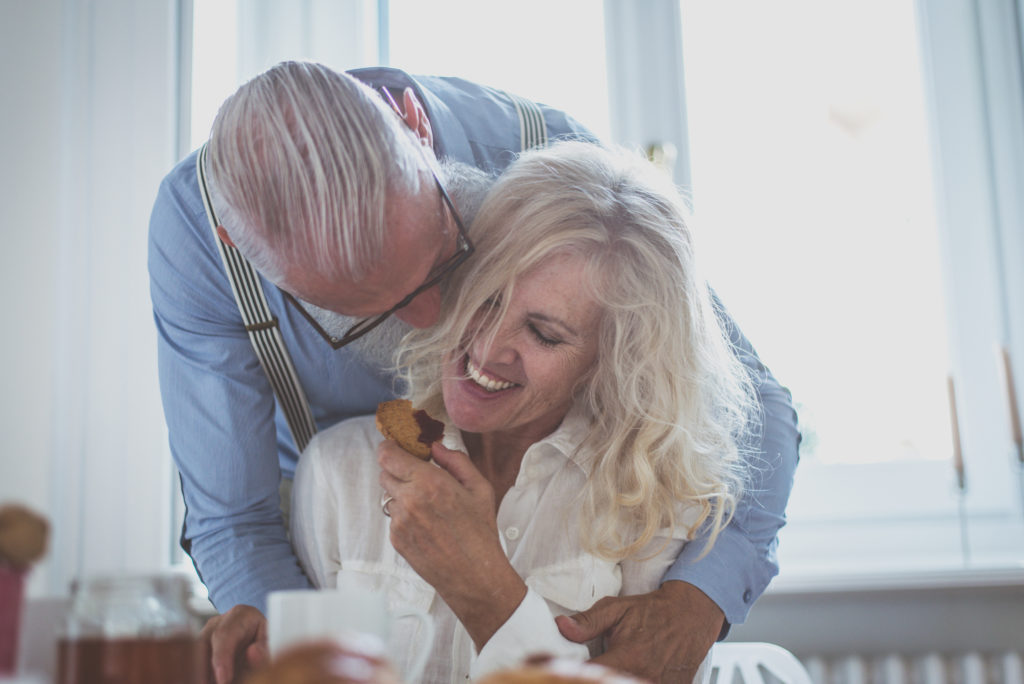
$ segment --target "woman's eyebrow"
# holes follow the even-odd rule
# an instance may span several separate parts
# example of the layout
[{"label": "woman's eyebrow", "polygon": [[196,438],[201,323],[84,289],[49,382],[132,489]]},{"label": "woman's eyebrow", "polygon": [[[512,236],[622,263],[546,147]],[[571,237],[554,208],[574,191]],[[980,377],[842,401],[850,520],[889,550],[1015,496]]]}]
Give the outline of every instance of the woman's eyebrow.
[{"label": "woman's eyebrow", "polygon": [[572,336],[579,338],[580,336],[578,332],[564,321],[558,318],[539,312],[528,312],[528,318],[554,325],[561,328]]}]

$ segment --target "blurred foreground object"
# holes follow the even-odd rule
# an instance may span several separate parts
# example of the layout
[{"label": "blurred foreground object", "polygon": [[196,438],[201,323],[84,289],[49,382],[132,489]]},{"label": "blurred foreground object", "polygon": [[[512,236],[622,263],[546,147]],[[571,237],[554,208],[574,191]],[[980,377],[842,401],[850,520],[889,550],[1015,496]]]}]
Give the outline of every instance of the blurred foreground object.
[{"label": "blurred foreground object", "polygon": [[254,673],[244,680],[246,684],[401,684],[395,671],[385,659],[383,648],[376,641],[364,643],[360,638],[349,640],[311,642],[286,648],[265,668]]},{"label": "blurred foreground object", "polygon": [[21,614],[24,596],[24,579],[32,564],[44,555],[48,541],[49,526],[46,520],[25,507],[14,504],[0,505],[0,675],[14,674]]},{"label": "blurred foreground object", "polygon": [[647,680],[637,679],[628,674],[616,671],[594,663],[582,662],[544,656],[529,658],[521,667],[494,672],[479,680],[478,684],[645,684]]},{"label": "blurred foreground object", "polygon": [[803,665],[794,655],[784,648],[775,644],[759,642],[726,642],[717,644],[712,648],[711,655],[713,677],[716,682],[732,682],[740,679],[746,684],[812,684],[812,679]]},{"label": "blurred foreground object", "polygon": [[185,578],[175,575],[156,574],[152,575],[110,575],[94,577],[74,583],[70,613],[58,645],[58,684],[125,684],[129,683],[164,684],[202,684],[206,675],[207,655],[199,642],[197,620],[188,607],[189,584]]},{"label": "blurred foreground object", "polygon": [[0,565],[22,569],[26,569],[44,555],[48,538],[49,526],[46,520],[25,507],[14,504],[0,505]]}]

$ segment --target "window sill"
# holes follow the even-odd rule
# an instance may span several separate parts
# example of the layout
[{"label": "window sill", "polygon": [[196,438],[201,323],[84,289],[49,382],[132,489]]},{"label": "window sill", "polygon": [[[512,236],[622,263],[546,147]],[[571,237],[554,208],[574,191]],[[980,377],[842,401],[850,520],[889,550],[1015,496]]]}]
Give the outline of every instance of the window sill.
[{"label": "window sill", "polygon": [[815,571],[797,571],[781,574],[772,581],[765,594],[779,596],[810,594],[836,594],[874,591],[939,590],[973,588],[1024,587],[1024,561],[1019,561],[1015,564],[1000,567],[970,568],[866,570],[859,572]]}]

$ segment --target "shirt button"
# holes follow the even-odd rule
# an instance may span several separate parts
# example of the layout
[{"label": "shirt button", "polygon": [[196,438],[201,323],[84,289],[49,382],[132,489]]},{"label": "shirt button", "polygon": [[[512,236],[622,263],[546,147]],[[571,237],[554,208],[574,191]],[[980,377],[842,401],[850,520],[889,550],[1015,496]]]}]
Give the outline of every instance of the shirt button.
[{"label": "shirt button", "polygon": [[519,536],[520,532],[518,528],[514,526],[509,526],[511,527],[506,528],[505,533],[506,537],[510,540],[516,540]]},{"label": "shirt button", "polygon": [[744,603],[748,603],[751,601],[752,595],[752,590],[748,589],[744,591],[743,595],[743,599]]}]

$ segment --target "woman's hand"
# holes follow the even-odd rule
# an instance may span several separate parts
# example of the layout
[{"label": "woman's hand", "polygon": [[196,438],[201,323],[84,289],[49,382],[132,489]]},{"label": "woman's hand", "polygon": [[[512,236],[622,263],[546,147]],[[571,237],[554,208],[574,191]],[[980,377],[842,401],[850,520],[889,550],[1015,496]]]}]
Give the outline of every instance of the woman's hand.
[{"label": "woman's hand", "polygon": [[450,450],[436,443],[431,451],[438,468],[409,454],[388,439],[378,447],[378,458],[381,468],[380,482],[387,495],[393,497],[387,507],[391,517],[390,536],[393,546],[422,578],[434,587],[466,628],[479,650],[515,610],[526,594],[526,586],[510,564],[501,546],[497,527],[494,489],[464,453]]}]

